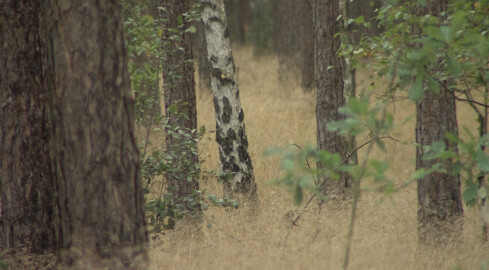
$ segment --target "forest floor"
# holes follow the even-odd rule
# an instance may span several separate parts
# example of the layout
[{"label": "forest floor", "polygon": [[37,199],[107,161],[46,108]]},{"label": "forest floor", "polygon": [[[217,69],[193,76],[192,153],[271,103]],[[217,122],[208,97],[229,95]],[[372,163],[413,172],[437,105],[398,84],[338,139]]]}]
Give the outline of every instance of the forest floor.
[{"label": "forest floor", "polygon": [[[150,269],[340,269],[343,261],[350,207],[348,203],[338,204],[328,203],[320,209],[315,201],[308,207],[284,244],[290,223],[301,206],[295,206],[291,192],[283,187],[266,183],[282,175],[279,169],[279,157],[265,157],[262,152],[272,146],[286,146],[292,144],[303,146],[316,144],[315,93],[305,93],[301,90],[299,80],[292,76],[285,80],[278,78],[278,61],[274,56],[253,57],[251,48],[244,47],[234,49],[235,64],[239,69],[239,84],[241,101],[245,115],[246,130],[260,198],[261,212],[254,216],[242,208],[234,210],[212,207],[205,212],[203,232],[199,237],[190,237],[184,228],[168,231],[158,240],[152,241],[150,251]],[[382,194],[366,191],[362,193],[356,221],[349,269],[483,269],[482,264],[489,264],[489,243],[481,243],[481,222],[476,208],[465,208],[463,233],[459,241],[450,241],[444,246],[418,246],[416,217],[417,207],[416,184],[414,183],[384,200]],[[397,123],[408,120],[391,134],[398,142],[390,141],[386,143],[387,152],[375,151],[373,157],[391,162],[387,176],[394,178],[400,184],[409,178],[415,167],[414,106],[410,101],[401,100],[391,105]],[[198,122],[209,130],[215,129],[214,108],[210,89],[198,89]],[[208,133],[201,142],[199,151],[205,159],[204,169],[217,170],[219,165],[218,152],[213,133]],[[459,104],[458,124],[476,130],[472,124],[474,117],[469,108]],[[202,183],[202,188],[210,193],[222,195],[222,187],[213,179]],[[364,88],[371,83],[365,70],[357,73],[358,90]],[[357,140],[360,144],[368,138],[360,136]],[[364,188],[369,188],[368,180],[362,184]]]}]

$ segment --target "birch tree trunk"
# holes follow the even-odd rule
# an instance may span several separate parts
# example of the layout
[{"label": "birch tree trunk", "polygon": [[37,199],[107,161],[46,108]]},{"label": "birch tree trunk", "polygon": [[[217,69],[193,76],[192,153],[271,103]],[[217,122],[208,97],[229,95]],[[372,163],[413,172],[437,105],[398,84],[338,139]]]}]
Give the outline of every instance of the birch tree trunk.
[{"label": "birch tree trunk", "polygon": [[223,172],[224,188],[224,193],[232,197],[235,194],[243,194],[245,198],[253,201],[257,201],[257,189],[254,176],[252,162],[248,150],[248,142],[245,130],[244,117],[244,113],[240,105],[238,84],[235,79],[235,67],[231,47],[224,6],[224,0],[201,0],[201,13],[204,24],[208,55],[208,57],[211,67],[211,84],[214,97],[214,103],[216,118],[216,140],[219,146],[220,158],[220,165]]}]

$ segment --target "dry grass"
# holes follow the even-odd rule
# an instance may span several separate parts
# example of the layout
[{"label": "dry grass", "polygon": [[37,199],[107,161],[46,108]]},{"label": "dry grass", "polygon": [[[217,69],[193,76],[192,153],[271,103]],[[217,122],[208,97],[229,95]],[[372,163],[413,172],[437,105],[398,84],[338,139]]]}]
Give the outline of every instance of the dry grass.
[{"label": "dry grass", "polygon": [[[348,204],[329,204],[319,210],[315,202],[310,206],[289,237],[287,245],[283,245],[288,226],[295,209],[290,192],[280,187],[267,185],[267,181],[281,175],[277,168],[278,158],[263,157],[262,152],[268,147],[296,143],[300,145],[316,144],[315,93],[305,94],[301,91],[299,83],[294,79],[284,82],[278,82],[277,60],[270,56],[253,60],[250,48],[240,48],[234,52],[236,63],[239,69],[240,95],[245,114],[245,119],[251,154],[258,186],[261,208],[260,216],[249,216],[244,209],[224,210],[220,208],[211,208],[206,214],[203,234],[197,238],[187,237],[183,229],[167,233],[160,241],[151,243],[151,269],[340,269],[343,259],[346,231],[350,209]],[[379,203],[380,195],[366,192],[362,195],[353,241],[350,269],[452,269],[459,266],[465,269],[479,269],[482,262],[489,260],[489,244],[482,244],[480,240],[480,220],[475,209],[465,209],[464,230],[461,242],[453,242],[443,247],[420,247],[417,243],[416,214],[416,187],[414,183],[386,201]],[[388,153],[375,152],[374,157],[390,161],[391,165],[388,175],[402,183],[414,171],[414,118],[406,124],[399,127],[393,136],[401,141],[397,144],[387,143]],[[214,112],[211,94],[207,89],[198,94],[198,106],[199,124],[211,129],[215,127]],[[218,151],[213,137],[208,137],[202,142],[200,150],[206,159],[205,168],[218,169]],[[414,114],[413,107],[407,100],[395,103],[395,118],[399,122]],[[460,125],[471,123],[473,118],[469,110],[460,105]],[[210,181],[203,184],[203,188],[215,194],[221,194],[220,185]],[[360,74],[358,80],[360,88],[367,85],[366,74]]]}]

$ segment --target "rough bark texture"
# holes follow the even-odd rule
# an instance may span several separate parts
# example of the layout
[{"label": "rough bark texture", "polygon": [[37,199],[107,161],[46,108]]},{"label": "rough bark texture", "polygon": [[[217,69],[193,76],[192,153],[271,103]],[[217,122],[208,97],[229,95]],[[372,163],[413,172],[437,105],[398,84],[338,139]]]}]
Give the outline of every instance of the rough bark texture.
[{"label": "rough bark texture", "polygon": [[30,252],[38,253],[53,252],[55,247],[54,234],[52,227],[52,203],[53,189],[51,180],[53,175],[49,158],[49,142],[51,134],[49,124],[48,89],[43,75],[42,64],[40,32],[39,27],[41,19],[39,11],[41,1],[15,0],[0,1],[0,64],[1,68],[0,76],[0,252],[13,248],[21,248]]},{"label": "rough bark texture", "polygon": [[144,206],[139,180],[139,156],[134,134],[134,99],[131,94],[124,41],[121,3],[117,1],[100,1],[96,4],[82,1],[76,3],[69,0],[51,0],[45,2],[46,26],[47,33],[45,41],[48,83],[50,90],[53,128],[52,165],[55,170],[55,183],[57,190],[55,229],[60,258],[64,265],[81,269],[98,268],[127,269],[140,267],[138,257],[144,254],[147,238],[144,228]]},{"label": "rough bark texture", "polygon": [[[460,180],[459,175],[452,175],[436,172],[418,181],[418,213],[419,235],[421,241],[426,242],[437,241],[445,239],[452,236],[451,234],[458,230],[463,212],[461,200],[460,185]],[[447,140],[445,136],[447,132],[458,134],[458,129],[456,117],[456,106],[454,98],[450,95],[444,87],[440,87],[439,95],[430,91],[425,91],[422,100],[416,105],[416,142],[422,146],[427,146],[439,141],[444,142],[448,148],[456,148],[456,144]],[[415,6],[413,11],[420,15],[430,14],[436,16],[441,16],[442,12],[447,10],[448,0],[440,1],[430,0],[425,8]],[[423,160],[423,149],[418,146],[416,158],[416,169],[429,168],[439,160]],[[451,163],[447,162],[446,167],[449,172],[451,168]],[[415,34],[420,30],[415,29]]]},{"label": "rough bark texture", "polygon": [[[335,132],[328,131],[326,126],[330,122],[344,119],[344,116],[338,112],[339,108],[345,105],[344,83],[342,71],[343,69],[343,60],[337,57],[336,53],[341,45],[340,37],[333,38],[335,34],[341,30],[341,23],[336,19],[340,13],[339,0],[316,0],[314,9],[315,27],[315,48],[316,70],[317,104],[316,110],[317,124],[317,140],[318,148],[324,150],[335,153],[339,153],[343,159],[347,157],[350,139],[346,136],[340,136]],[[326,194],[335,197],[345,197],[350,189],[351,183],[350,175],[344,173],[339,181],[327,181],[322,188]],[[323,167],[319,163],[317,167]]]},{"label": "rough bark texture", "polygon": [[244,118],[244,114],[240,104],[238,84],[235,80],[235,70],[224,7],[224,0],[202,0],[202,19],[204,23],[209,60],[211,65],[211,82],[214,98],[214,103],[216,115],[216,140],[219,146],[220,158],[220,165],[224,175],[224,189],[227,194],[231,196],[235,193],[240,193],[245,195],[256,202],[257,198],[257,192],[251,159],[248,150],[248,142],[245,130]]},{"label": "rough bark texture", "polygon": [[[170,164],[172,170],[165,175],[168,182],[168,186],[172,193],[176,203],[184,203],[182,199],[191,195],[194,191],[199,189],[199,183],[194,177],[196,171],[192,170],[198,162],[198,156],[195,142],[187,142],[188,138],[175,135],[169,131],[179,128],[185,132],[194,134],[197,127],[197,118],[195,88],[194,71],[191,38],[190,32],[183,32],[190,27],[190,23],[186,21],[178,22],[178,17],[190,10],[190,0],[163,0],[160,5],[166,9],[161,11],[161,15],[165,20],[165,29],[177,29],[178,33],[171,31],[165,31],[163,38],[163,50],[165,54],[163,66],[164,90],[165,115],[168,119],[169,128],[167,128],[166,137],[166,150],[169,155],[179,155],[172,160],[177,164]],[[170,39],[170,36],[179,34],[179,39]],[[181,153],[187,153],[185,156]],[[194,180],[189,181],[189,178]]]}]

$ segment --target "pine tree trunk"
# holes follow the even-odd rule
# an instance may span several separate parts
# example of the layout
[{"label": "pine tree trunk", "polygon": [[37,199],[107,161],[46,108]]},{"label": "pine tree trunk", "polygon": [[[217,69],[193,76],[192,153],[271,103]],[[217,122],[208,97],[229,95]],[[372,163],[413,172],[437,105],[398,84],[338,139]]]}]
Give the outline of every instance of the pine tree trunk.
[{"label": "pine tree trunk", "polygon": [[[175,203],[186,205],[189,211],[195,211],[184,198],[188,198],[199,188],[198,175],[198,158],[196,142],[173,131],[177,128],[185,133],[194,135],[197,128],[197,118],[195,88],[194,71],[191,38],[190,33],[184,31],[190,27],[190,23],[184,19],[179,22],[179,17],[183,19],[183,14],[190,12],[190,0],[163,0],[160,5],[166,9],[161,11],[161,18],[165,20],[165,29],[163,37],[163,51],[165,55],[163,66],[165,113],[168,120],[168,127],[166,131],[166,152],[174,157],[169,165],[173,168],[165,175]],[[178,39],[170,37],[178,34]]]},{"label": "pine tree trunk", "polygon": [[[339,108],[345,105],[345,99],[343,75],[343,60],[337,57],[336,53],[341,45],[341,41],[339,37],[334,37],[335,34],[341,31],[342,24],[337,19],[340,12],[339,0],[316,0],[314,9],[315,27],[315,48],[316,70],[317,104],[316,110],[317,124],[317,140],[318,148],[324,150],[334,153],[339,153],[344,160],[347,156],[352,140],[346,136],[341,136],[336,133],[327,130],[327,124],[333,121],[338,121],[344,119],[344,116],[338,112]],[[349,192],[351,185],[351,180],[349,175],[344,173],[339,181],[328,180],[322,188],[324,192],[330,196],[338,198],[344,198]],[[319,163],[318,168],[324,167]]]},{"label": "pine tree trunk", "polygon": [[[451,175],[447,173],[442,173],[436,172],[418,180],[418,213],[419,237],[422,242],[443,241],[453,236],[452,234],[458,230],[463,212],[460,189],[460,179],[459,175]],[[435,142],[444,142],[448,149],[452,148],[456,148],[456,144],[446,139],[445,135],[449,132],[454,134],[458,134],[458,129],[456,115],[456,106],[454,98],[448,92],[445,87],[440,87],[439,95],[430,91],[425,91],[422,99],[416,106],[416,141],[422,147],[417,147],[416,162],[416,169],[429,168],[435,163],[439,162],[439,160],[423,160],[423,151],[422,146],[429,146]],[[430,14],[436,16],[441,16],[442,12],[447,11],[448,4],[448,0],[441,1],[429,0],[425,8],[417,6],[414,11],[419,15]],[[450,161],[446,164],[447,171],[450,172],[452,165]],[[420,30],[415,28],[415,33]],[[447,86],[449,82],[444,82]]]},{"label": "pine tree trunk", "polygon": [[52,201],[54,194],[52,179],[53,173],[50,162],[49,151],[49,143],[51,136],[49,124],[49,107],[47,103],[49,99],[49,92],[43,75],[41,49],[40,31],[39,26],[42,19],[39,11],[41,6],[40,1],[12,0],[0,2],[0,64],[2,68],[0,76],[0,251],[21,248],[34,253],[52,252],[55,248],[55,236],[52,227]]},{"label": "pine tree trunk", "polygon": [[220,165],[223,172],[224,188],[226,194],[233,197],[233,194],[242,194],[253,201],[257,201],[257,190],[253,171],[252,162],[248,150],[248,142],[245,130],[244,115],[240,102],[238,85],[235,79],[235,69],[224,7],[224,0],[201,0],[202,8],[201,14],[205,27],[205,32],[209,59],[211,66],[211,82],[214,98],[214,103],[216,115],[216,140],[219,146],[220,158]]},{"label": "pine tree trunk", "polygon": [[137,259],[140,255],[144,257],[147,238],[144,227],[144,206],[139,180],[139,155],[134,133],[134,99],[131,94],[123,32],[122,7],[119,1],[98,1],[97,5],[67,0],[45,1],[46,33],[44,41],[48,83],[50,90],[53,128],[52,165],[55,170],[56,199],[55,204],[55,230],[60,258],[65,266],[81,269],[99,268],[128,269],[141,267]]}]

